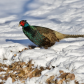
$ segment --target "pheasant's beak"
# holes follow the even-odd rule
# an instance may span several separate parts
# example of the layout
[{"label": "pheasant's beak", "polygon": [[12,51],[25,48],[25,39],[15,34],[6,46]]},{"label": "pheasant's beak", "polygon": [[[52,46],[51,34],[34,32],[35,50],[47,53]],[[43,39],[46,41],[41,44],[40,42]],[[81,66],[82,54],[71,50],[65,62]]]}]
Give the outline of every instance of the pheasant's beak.
[{"label": "pheasant's beak", "polygon": [[19,23],[18,27],[22,26],[20,25]]}]

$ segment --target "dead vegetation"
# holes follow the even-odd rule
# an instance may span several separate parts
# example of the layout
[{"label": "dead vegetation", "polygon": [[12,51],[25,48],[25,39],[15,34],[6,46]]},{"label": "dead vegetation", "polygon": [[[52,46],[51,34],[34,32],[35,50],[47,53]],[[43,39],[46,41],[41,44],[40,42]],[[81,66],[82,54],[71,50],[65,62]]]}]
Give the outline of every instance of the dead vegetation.
[{"label": "dead vegetation", "polygon": [[60,76],[58,77],[59,76],[54,76],[54,75],[49,77],[46,81],[47,84],[63,84],[63,82],[66,82],[66,84],[72,80],[76,81],[75,82],[75,84],[79,84],[78,81],[75,80],[75,75],[70,73],[67,73],[61,70],[58,72],[60,72]]},{"label": "dead vegetation", "polygon": [[[12,64],[8,66],[5,64],[1,64],[0,62],[0,72],[6,72],[4,74],[0,74],[0,79],[2,79],[2,83],[1,81],[0,84],[4,84],[3,80],[4,81],[7,80],[10,76],[12,78],[12,82],[14,82],[18,80],[20,80],[23,84],[28,77],[31,79],[33,77],[37,77],[41,76],[41,72],[44,70],[49,69],[50,71],[50,68],[49,67],[45,67],[44,69],[44,67],[40,67],[38,70],[38,68],[34,68],[34,64],[32,64],[32,61],[30,61],[27,63],[19,61],[18,62],[12,63]],[[59,73],[60,71],[60,76],[58,77],[54,75],[49,77],[46,81],[47,84],[63,84],[64,80],[66,83],[72,81],[70,80],[75,80],[75,81],[75,84],[79,84],[77,80],[76,82],[75,77],[75,75],[70,73],[65,73],[64,71],[60,70]],[[7,69],[4,69],[5,68]]]},{"label": "dead vegetation", "polygon": [[[0,77],[2,80],[7,80],[10,76],[12,78],[12,82],[16,82],[14,81],[19,80],[22,82],[26,82],[24,81],[29,77],[30,78],[35,77],[39,77],[40,76],[42,71],[46,69],[50,69],[46,67],[47,68],[40,67],[39,69],[37,68],[31,68],[34,67],[34,64],[30,63],[33,61],[29,61],[27,64],[24,62],[19,61],[19,62],[12,63],[11,65],[7,66],[3,64],[0,64],[0,72],[3,72],[1,71],[5,72],[5,74],[1,74]],[[7,68],[7,70],[5,70],[2,68],[1,67]],[[5,75],[4,77],[2,76]],[[0,82],[0,84],[1,84],[1,83]]]}]

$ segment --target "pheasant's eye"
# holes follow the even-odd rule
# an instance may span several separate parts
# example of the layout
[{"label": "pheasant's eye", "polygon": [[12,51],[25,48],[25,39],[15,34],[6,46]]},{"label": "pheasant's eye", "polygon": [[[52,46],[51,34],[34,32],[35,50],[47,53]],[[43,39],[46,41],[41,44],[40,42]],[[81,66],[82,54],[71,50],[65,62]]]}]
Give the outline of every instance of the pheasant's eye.
[{"label": "pheasant's eye", "polygon": [[21,26],[24,26],[25,24],[24,20],[23,22],[22,20],[20,23]]}]

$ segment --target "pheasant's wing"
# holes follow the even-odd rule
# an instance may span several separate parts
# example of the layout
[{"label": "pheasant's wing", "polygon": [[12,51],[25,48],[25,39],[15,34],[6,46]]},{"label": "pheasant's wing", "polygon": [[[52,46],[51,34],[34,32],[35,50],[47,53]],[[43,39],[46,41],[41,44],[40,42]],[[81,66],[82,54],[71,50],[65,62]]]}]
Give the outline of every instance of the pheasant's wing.
[{"label": "pheasant's wing", "polygon": [[50,29],[45,27],[35,26],[33,27],[35,27],[38,32],[39,30],[39,33],[43,34],[47,34],[52,32],[54,31]]},{"label": "pheasant's wing", "polygon": [[59,41],[58,38],[57,39],[55,32],[54,34],[54,30],[49,29],[49,28],[37,26],[33,26],[35,27],[38,32],[39,30],[39,33],[43,35],[51,41],[51,43],[56,43],[54,42]]}]

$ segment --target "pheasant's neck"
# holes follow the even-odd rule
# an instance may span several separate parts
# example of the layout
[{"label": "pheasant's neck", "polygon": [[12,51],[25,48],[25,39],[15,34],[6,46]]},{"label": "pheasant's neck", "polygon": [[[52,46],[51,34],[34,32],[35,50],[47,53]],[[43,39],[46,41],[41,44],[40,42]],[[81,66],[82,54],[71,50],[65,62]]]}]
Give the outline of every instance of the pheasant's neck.
[{"label": "pheasant's neck", "polygon": [[25,26],[23,28],[24,31],[30,33],[28,34],[32,34],[36,32],[35,28],[34,27],[29,25],[30,24],[25,24]]},{"label": "pheasant's neck", "polygon": [[35,28],[27,23],[23,26],[23,29],[31,30],[32,28],[32,30],[35,29]]},{"label": "pheasant's neck", "polygon": [[33,41],[33,37],[35,36],[36,31],[33,26],[29,26],[31,25],[24,27],[23,26],[23,31],[26,36],[32,41]]},{"label": "pheasant's neck", "polygon": [[30,26],[27,22],[24,26],[24,28]]}]

